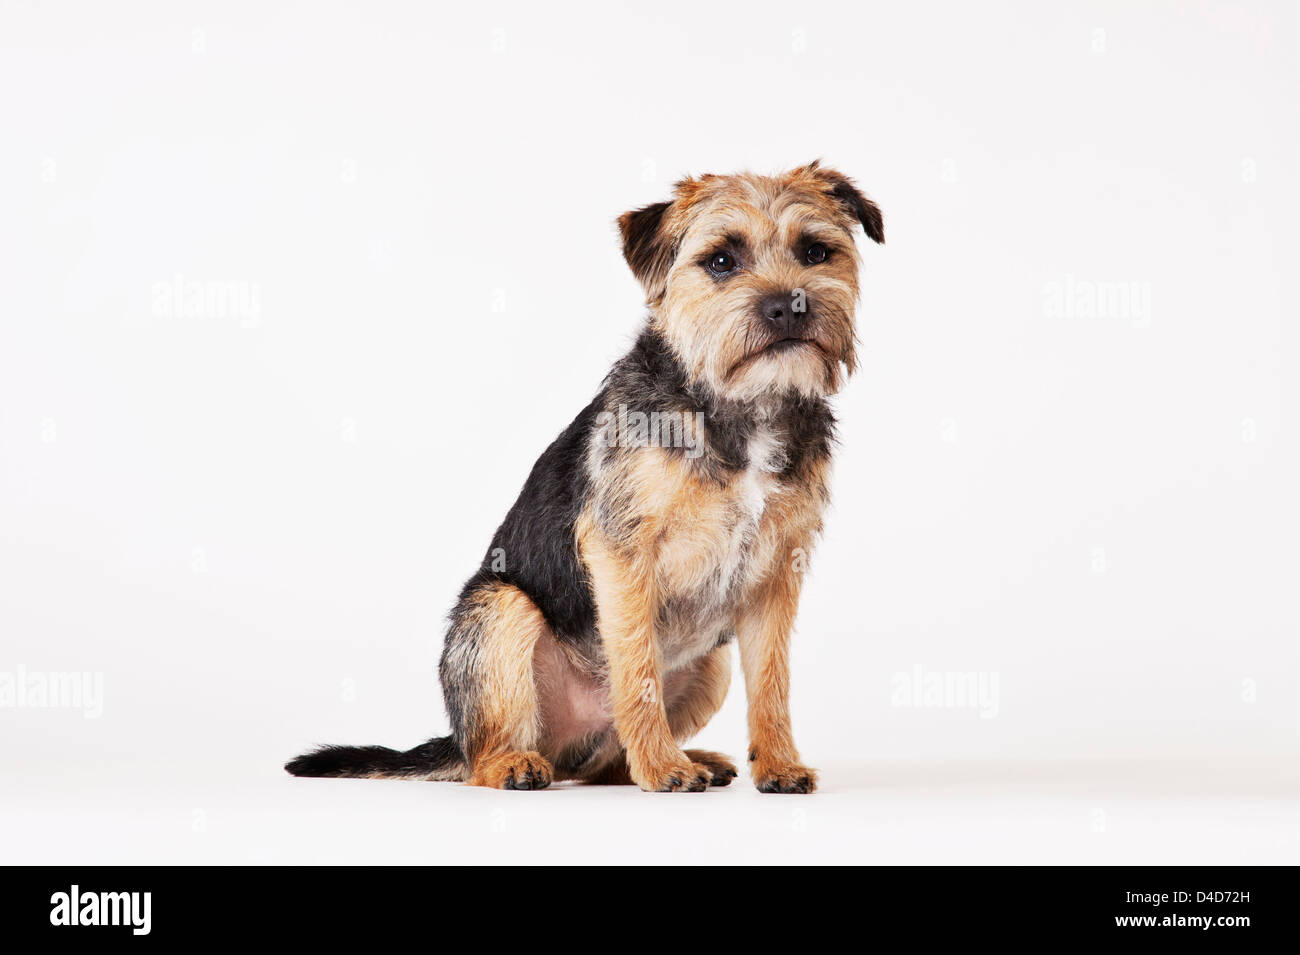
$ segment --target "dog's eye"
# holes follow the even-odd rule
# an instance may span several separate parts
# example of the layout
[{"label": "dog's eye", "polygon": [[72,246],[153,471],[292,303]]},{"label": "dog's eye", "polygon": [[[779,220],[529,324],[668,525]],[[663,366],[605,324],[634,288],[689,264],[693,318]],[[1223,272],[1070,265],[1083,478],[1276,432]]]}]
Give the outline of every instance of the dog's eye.
[{"label": "dog's eye", "polygon": [[806,262],[811,265],[820,264],[826,261],[829,255],[829,251],[826,246],[820,243],[814,243],[807,248],[804,255]]},{"label": "dog's eye", "polygon": [[711,256],[708,262],[708,267],[710,271],[716,275],[722,275],[727,274],[733,271],[735,267],[735,260],[729,253],[721,252]]}]

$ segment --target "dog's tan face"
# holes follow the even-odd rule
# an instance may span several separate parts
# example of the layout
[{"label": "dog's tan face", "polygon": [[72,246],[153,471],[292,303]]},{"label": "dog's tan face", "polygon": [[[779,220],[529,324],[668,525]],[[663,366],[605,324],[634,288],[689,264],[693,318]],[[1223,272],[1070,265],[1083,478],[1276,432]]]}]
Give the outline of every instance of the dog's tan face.
[{"label": "dog's tan face", "polygon": [[856,364],[854,314],[858,293],[858,258],[853,231],[859,223],[873,241],[884,241],[880,210],[843,175],[814,163],[773,178],[746,174],[685,179],[676,185],[675,199],[626,214],[619,219],[626,259],[646,291],[653,326],[662,333],[692,377],[727,399],[747,401],[780,391],[822,396],[835,392]]}]

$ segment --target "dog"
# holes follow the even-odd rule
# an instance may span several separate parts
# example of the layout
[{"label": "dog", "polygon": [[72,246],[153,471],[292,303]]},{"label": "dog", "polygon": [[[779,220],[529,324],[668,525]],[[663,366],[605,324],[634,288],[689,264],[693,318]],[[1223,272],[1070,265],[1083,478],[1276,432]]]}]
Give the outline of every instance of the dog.
[{"label": "dog", "polygon": [[671,198],[619,216],[623,256],[645,293],[648,316],[631,350],[615,363],[594,399],[542,454],[452,611],[439,670],[452,733],[403,752],[383,747],[325,746],[295,758],[284,767],[296,776],[449,780],[502,789],[541,790],[555,780],[634,785],[651,792],[696,792],[731,783],[738,771],[725,755],[681,747],[718,711],[729,688],[732,642],[738,645],[747,692],[750,775],[763,793],[812,793],[818,774],[802,762],[791,732],[789,650],[804,570],[826,510],[835,421],[827,400],[855,369],[860,258],[854,231],[883,244],[882,212],[849,178],[817,161],[777,176],[706,175],[677,182]]}]

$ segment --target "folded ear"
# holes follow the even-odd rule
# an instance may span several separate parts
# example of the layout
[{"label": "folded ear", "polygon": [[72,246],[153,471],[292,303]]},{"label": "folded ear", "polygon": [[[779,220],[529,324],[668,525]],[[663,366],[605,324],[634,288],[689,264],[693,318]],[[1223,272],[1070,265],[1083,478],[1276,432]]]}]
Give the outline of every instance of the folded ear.
[{"label": "folded ear", "polygon": [[883,219],[882,214],[878,206],[864,195],[848,177],[829,169],[817,169],[818,174],[831,185],[831,193],[862,225],[867,236],[878,243],[884,244]]},{"label": "folded ear", "polygon": [[674,244],[665,227],[666,214],[672,206],[672,202],[660,202],[621,215],[618,220],[623,246],[623,254],[631,270],[646,291],[647,302],[655,302],[664,295],[667,277],[675,255]]}]

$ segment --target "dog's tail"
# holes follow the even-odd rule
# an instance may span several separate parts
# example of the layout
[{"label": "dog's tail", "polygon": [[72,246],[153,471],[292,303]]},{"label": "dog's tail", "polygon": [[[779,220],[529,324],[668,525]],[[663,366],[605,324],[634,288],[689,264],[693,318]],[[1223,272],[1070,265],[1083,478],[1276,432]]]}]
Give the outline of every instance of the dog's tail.
[{"label": "dog's tail", "polygon": [[308,777],[411,779],[441,781],[463,781],[468,775],[464,757],[451,736],[432,739],[412,749],[403,752],[380,746],[351,746],[325,745],[297,757],[285,764],[286,771],[295,776]]}]

